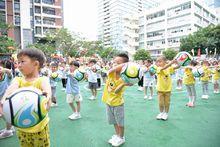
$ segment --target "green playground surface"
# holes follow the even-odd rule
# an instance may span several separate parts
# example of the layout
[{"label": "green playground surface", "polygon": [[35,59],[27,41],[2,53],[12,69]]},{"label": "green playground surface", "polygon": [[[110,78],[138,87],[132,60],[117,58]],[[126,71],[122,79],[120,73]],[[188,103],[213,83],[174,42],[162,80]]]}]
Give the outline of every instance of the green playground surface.
[{"label": "green playground surface", "polygon": [[[189,108],[184,105],[188,102],[185,88],[181,91],[175,90],[175,86],[173,87],[169,117],[167,121],[157,120],[155,118],[158,113],[158,105],[156,93],[154,91],[154,100],[144,100],[143,92],[137,91],[138,86],[127,87],[125,94],[125,133],[126,141],[123,147],[220,147],[220,94],[213,94],[213,86],[210,82],[209,88],[210,96],[209,100],[201,100],[201,94],[202,86],[197,82],[196,88],[197,94],[197,104],[195,108]],[[81,83],[81,91],[83,98],[81,109],[81,119],[73,121],[69,120],[68,117],[71,113],[71,109],[66,102],[65,98],[65,94],[60,84],[58,85],[57,90],[58,107],[52,108],[49,113],[50,119],[50,133],[51,147],[110,147],[111,145],[107,143],[108,139],[114,134],[113,126],[109,125],[106,118],[105,105],[101,100],[102,90],[98,91],[98,99],[92,101],[88,99],[91,95],[90,91],[89,91],[84,88],[87,83]],[[19,146],[17,137],[14,135],[13,137],[0,140],[0,147],[15,147]],[[0,129],[4,128],[5,126],[3,119],[0,119]]]}]

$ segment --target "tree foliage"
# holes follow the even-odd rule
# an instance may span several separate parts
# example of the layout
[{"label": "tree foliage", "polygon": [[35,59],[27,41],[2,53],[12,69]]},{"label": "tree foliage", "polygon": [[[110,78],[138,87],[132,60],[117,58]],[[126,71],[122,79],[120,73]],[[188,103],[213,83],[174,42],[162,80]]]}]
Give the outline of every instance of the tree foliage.
[{"label": "tree foliage", "polygon": [[134,56],[134,60],[144,60],[151,59],[150,53],[144,49],[138,49],[134,55],[133,58]]},{"label": "tree foliage", "polygon": [[186,51],[190,52],[193,48],[195,52],[196,55],[197,53],[199,48],[201,49],[201,53],[204,54],[206,53],[206,48],[208,48],[209,52],[209,53],[213,54],[215,51],[215,47],[218,55],[219,53],[220,55],[220,25],[215,26],[211,25],[209,26],[201,29],[194,33],[189,35],[186,37],[181,39],[180,42],[181,42],[180,49],[182,51]]},{"label": "tree foliage", "polygon": [[169,48],[165,50],[164,50],[162,54],[167,58],[165,59],[171,60],[176,56],[177,52],[176,50]]}]

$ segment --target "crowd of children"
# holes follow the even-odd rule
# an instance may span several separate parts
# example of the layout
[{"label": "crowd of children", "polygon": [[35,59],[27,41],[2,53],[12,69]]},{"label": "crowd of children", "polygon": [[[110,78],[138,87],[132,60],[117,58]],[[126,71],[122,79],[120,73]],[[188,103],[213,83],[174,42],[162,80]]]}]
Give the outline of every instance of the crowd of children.
[{"label": "crowd of children", "polygon": [[[88,59],[85,61],[80,61],[76,59],[71,61],[58,63],[59,62],[51,62],[43,65],[45,58],[41,51],[33,49],[22,50],[18,55],[18,67],[15,69],[16,73],[11,71],[11,65],[4,61],[0,61],[0,97],[1,101],[0,112],[0,117],[2,117],[1,108],[5,97],[15,89],[22,87],[31,86],[31,85],[47,93],[48,98],[52,101],[48,101],[48,108],[58,106],[56,92],[57,94],[57,86],[58,82],[62,82],[63,89],[66,93],[66,101],[72,110],[72,114],[67,117],[71,120],[75,120],[81,118],[80,110],[82,98],[79,87],[79,83],[73,76],[75,70],[80,69],[85,72],[86,81],[88,82],[88,87],[91,91],[91,96],[87,99],[92,100],[97,100],[97,90],[103,85],[105,85],[102,96],[102,100],[106,105],[107,116],[109,124],[114,125],[115,133],[109,140],[108,142],[114,146],[119,146],[125,142],[124,129],[124,100],[123,96],[126,86],[132,86],[132,84],[124,83],[120,77],[120,72],[123,65],[130,61],[127,55],[122,53],[116,56],[113,61],[106,62],[99,59]],[[195,107],[198,96],[196,93],[195,86],[196,82],[201,82],[202,86],[202,99],[209,99],[209,87],[210,81],[213,82],[214,88],[214,93],[219,93],[220,71],[220,61],[216,60],[204,60],[200,61],[192,60],[190,65],[183,67],[179,66],[176,60],[173,60],[168,62],[164,56],[159,56],[155,62],[151,60],[143,61],[141,67],[144,73],[142,80],[138,83],[142,90],[143,87],[143,99],[153,100],[154,91],[157,91],[159,110],[159,114],[155,117],[158,119],[167,120],[170,104],[170,100],[172,88],[172,75],[175,74],[177,82],[177,90],[182,90],[184,84],[186,88],[188,100],[186,106],[191,107]],[[47,116],[41,123],[33,128],[27,129],[18,129],[17,133],[21,146],[32,146],[36,143],[45,146],[50,146],[49,131],[49,119]],[[10,124],[6,123],[6,129],[0,130],[0,138],[4,138],[12,136],[15,130]],[[203,68],[204,74],[199,78],[195,78],[193,74],[193,69],[199,67]],[[155,73],[149,72],[152,66],[156,67]],[[48,135],[42,139],[41,135],[44,131]],[[33,143],[27,140],[34,140]],[[148,95],[148,88],[150,92]],[[27,138],[23,136],[30,136]]]}]

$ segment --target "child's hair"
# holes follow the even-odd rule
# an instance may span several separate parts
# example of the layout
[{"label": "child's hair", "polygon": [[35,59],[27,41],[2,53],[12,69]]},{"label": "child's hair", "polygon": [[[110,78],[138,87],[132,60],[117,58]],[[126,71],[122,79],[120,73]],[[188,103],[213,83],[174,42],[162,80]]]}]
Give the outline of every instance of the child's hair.
[{"label": "child's hair", "polygon": [[195,60],[191,60],[190,64],[193,66],[195,66],[199,63]]},{"label": "child's hair", "polygon": [[167,60],[165,56],[163,55],[160,56],[156,59],[158,60],[162,60],[166,62]]},{"label": "child's hair", "polygon": [[92,63],[96,64],[98,62],[94,59],[92,59],[88,61],[90,62],[88,63]]},{"label": "child's hair", "polygon": [[51,62],[50,65],[52,67],[58,67],[58,64],[55,62]]},{"label": "child's hair", "polygon": [[147,62],[152,64],[152,60],[150,59],[145,60],[147,61]]},{"label": "child's hair", "polygon": [[79,68],[80,65],[79,62],[75,61],[70,62],[70,65],[73,65]]},{"label": "child's hair", "polygon": [[124,63],[129,62],[129,58],[127,54],[125,53],[118,53],[120,54],[116,55],[116,57],[120,57],[123,58],[124,62]]},{"label": "child's hair", "polygon": [[42,68],[44,64],[44,63],[46,60],[46,58],[44,54],[41,50],[29,48],[27,49],[23,49],[17,54],[17,58],[21,57],[22,56],[27,56],[33,60],[37,60],[39,62],[40,68]]}]

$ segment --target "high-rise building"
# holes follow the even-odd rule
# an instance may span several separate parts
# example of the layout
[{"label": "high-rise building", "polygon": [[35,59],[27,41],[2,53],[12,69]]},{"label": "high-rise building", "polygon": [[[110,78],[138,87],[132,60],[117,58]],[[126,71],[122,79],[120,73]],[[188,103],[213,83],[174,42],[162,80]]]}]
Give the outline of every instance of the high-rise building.
[{"label": "high-rise building", "polygon": [[151,7],[157,6],[159,4],[158,0],[98,0],[98,39],[102,41],[105,47],[112,47],[120,50],[124,48],[123,38],[125,33],[124,26],[124,22],[126,22],[126,19],[125,19],[128,15],[132,15],[137,14]]},{"label": "high-rise building", "polygon": [[62,11],[63,7],[62,0],[8,0],[2,0],[0,3],[0,10],[1,20],[5,22],[10,25],[14,25],[13,26],[8,32],[8,36],[14,39],[20,46],[20,48],[25,48],[28,44],[32,44],[34,42],[39,38],[44,37],[46,32],[56,30],[54,29],[61,28],[63,25],[63,13]]},{"label": "high-rise building", "polygon": [[152,56],[157,56],[163,53],[161,52],[167,48],[171,48],[179,50],[180,45],[180,39],[185,36],[189,35],[189,34],[194,32],[201,28],[206,27],[211,24],[217,25],[218,19],[216,14],[214,10],[210,8],[199,0],[182,0],[180,1],[171,1],[170,3],[166,1],[166,3],[160,5],[159,7],[151,9],[140,15],[139,20],[140,24],[139,35],[139,48],[143,48],[148,50]]},{"label": "high-rise building", "polygon": [[220,7],[220,0],[204,0],[205,2],[209,7],[216,8]]}]

